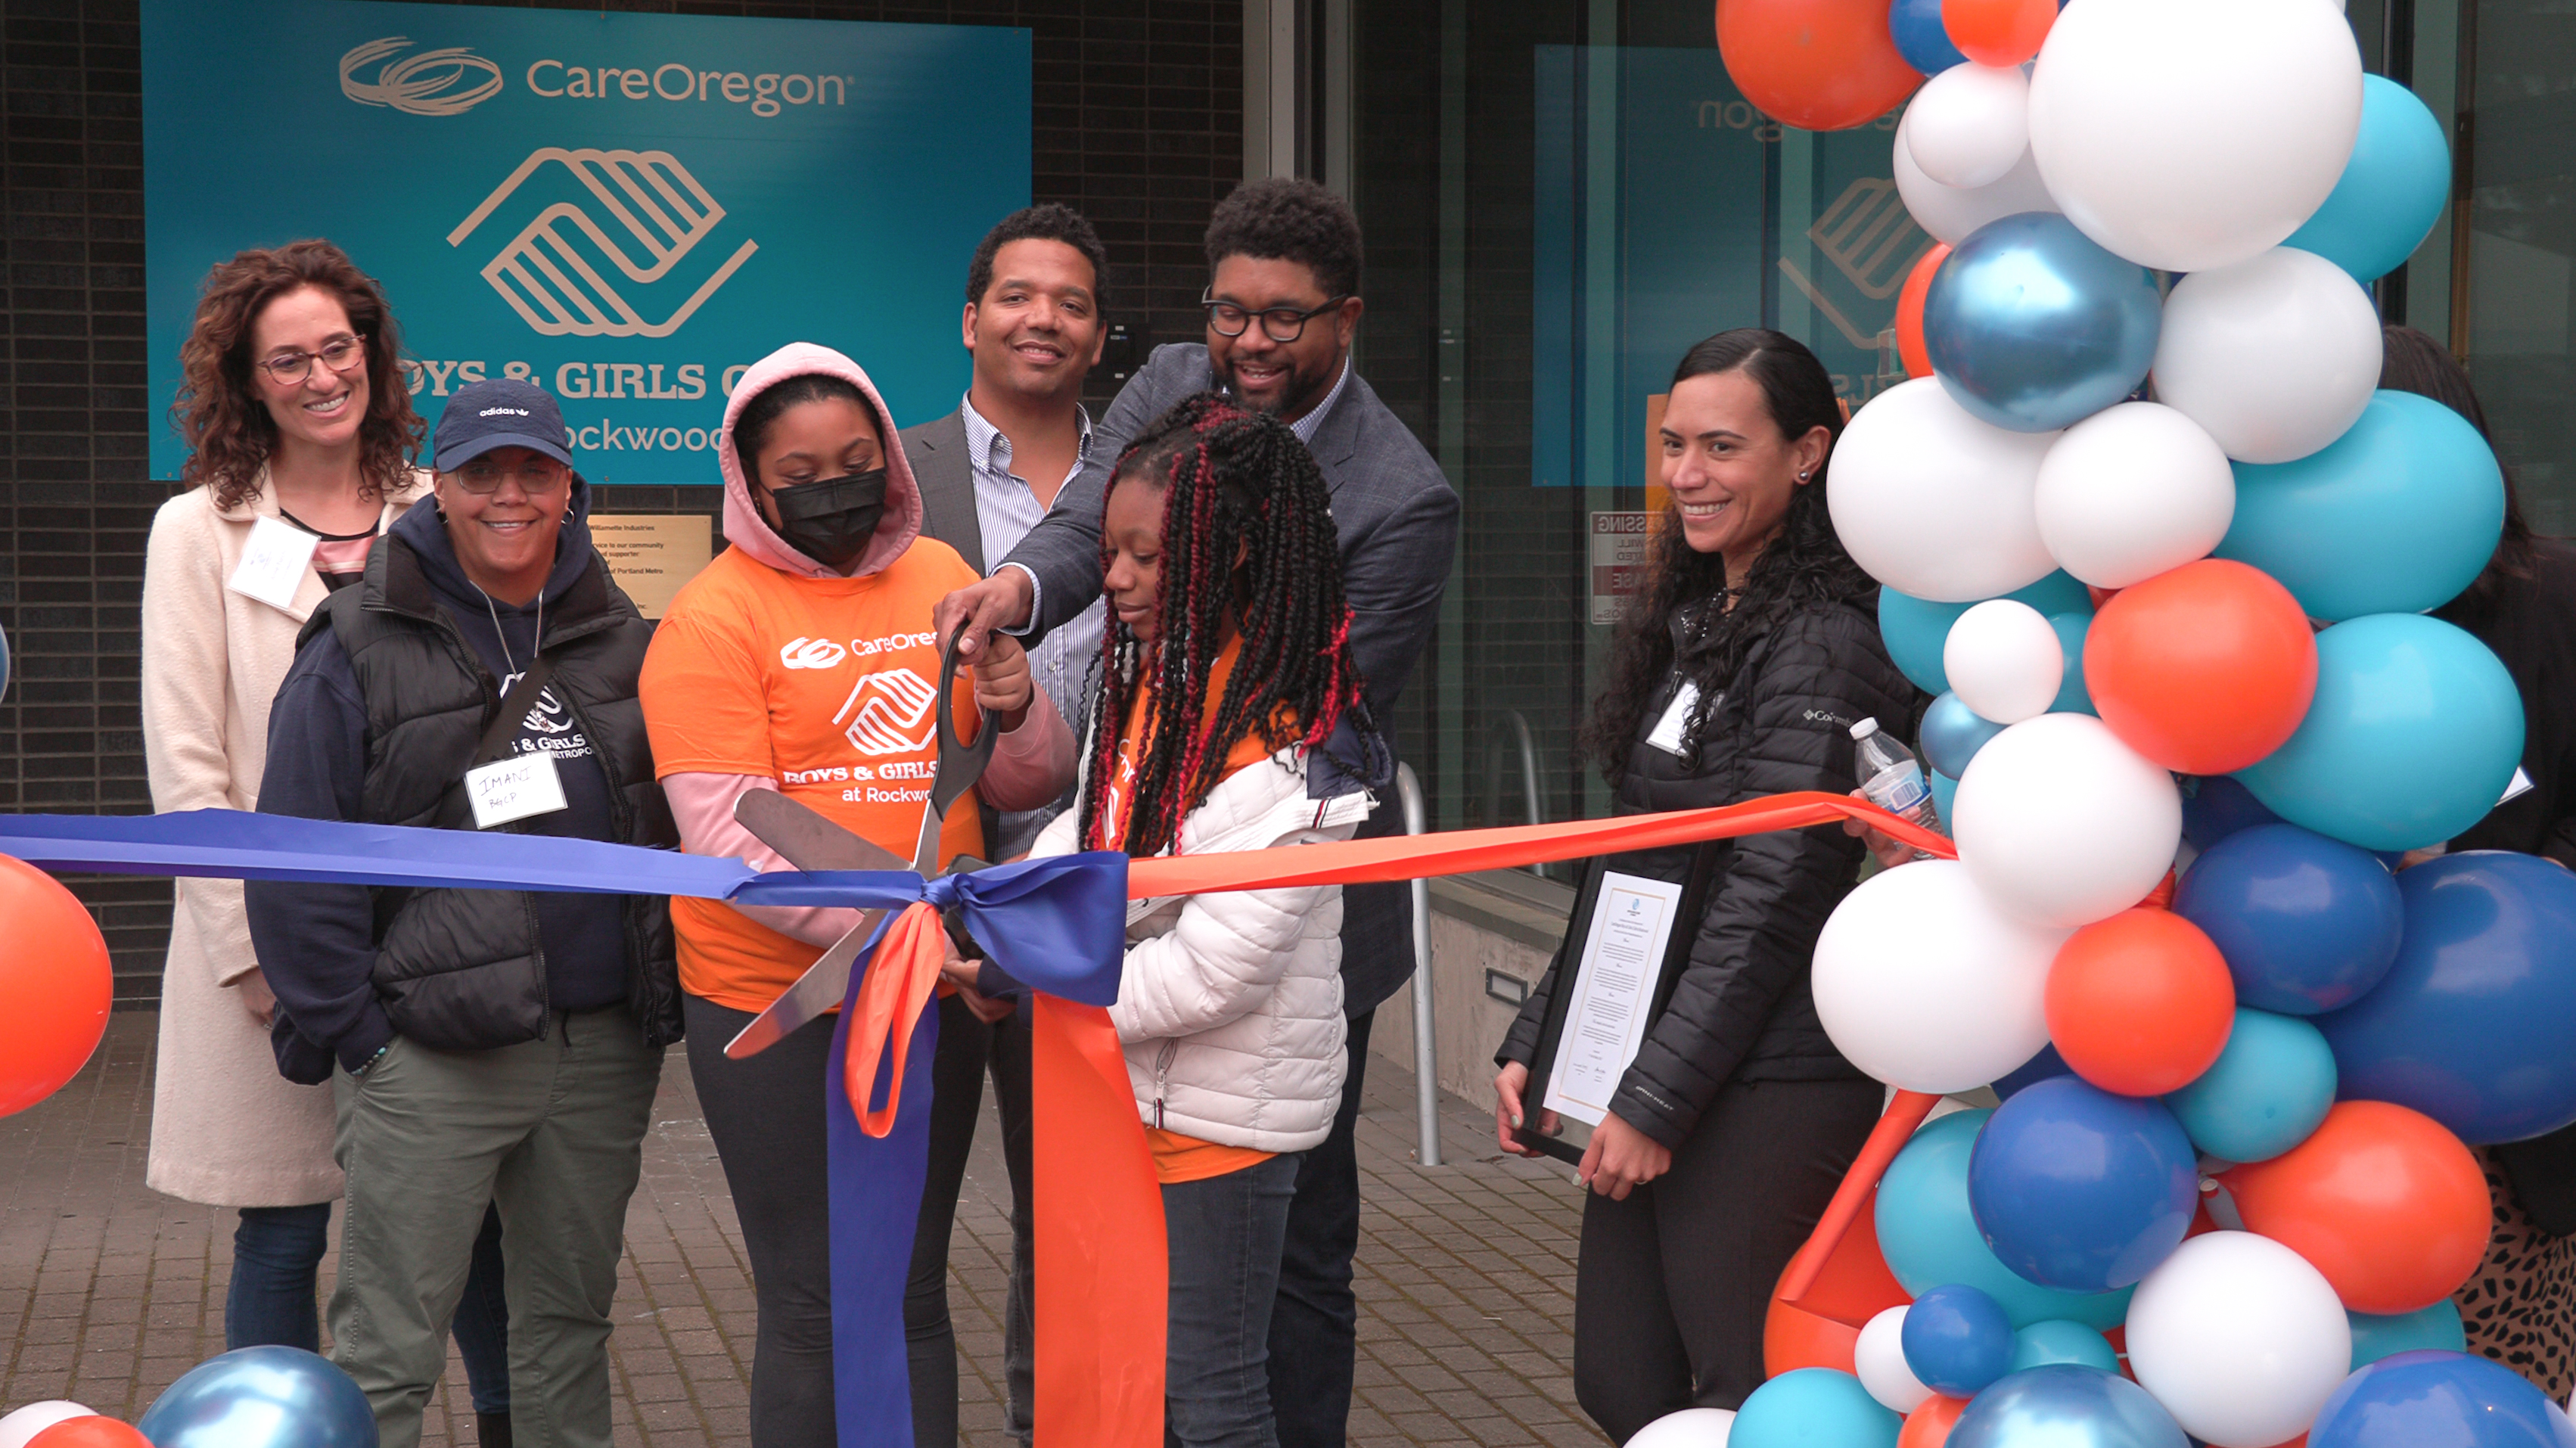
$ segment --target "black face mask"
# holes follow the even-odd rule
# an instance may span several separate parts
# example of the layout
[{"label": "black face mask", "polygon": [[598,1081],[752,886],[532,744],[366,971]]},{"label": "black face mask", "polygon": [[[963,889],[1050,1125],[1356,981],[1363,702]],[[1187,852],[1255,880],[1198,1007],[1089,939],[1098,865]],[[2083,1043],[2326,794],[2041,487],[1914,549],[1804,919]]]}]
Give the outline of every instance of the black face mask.
[{"label": "black face mask", "polygon": [[883,513],[888,471],[882,467],[865,472],[777,488],[769,494],[777,516],[777,532],[782,540],[802,554],[831,568],[845,567],[865,550]]}]

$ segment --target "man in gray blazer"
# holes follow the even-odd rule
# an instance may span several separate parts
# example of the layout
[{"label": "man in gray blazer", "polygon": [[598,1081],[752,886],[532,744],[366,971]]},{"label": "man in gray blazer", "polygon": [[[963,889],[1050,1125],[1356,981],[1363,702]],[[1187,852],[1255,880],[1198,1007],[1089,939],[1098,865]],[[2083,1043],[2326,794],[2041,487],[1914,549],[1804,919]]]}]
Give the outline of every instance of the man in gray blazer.
[{"label": "man in gray blazer", "polygon": [[[1079,615],[1101,591],[1100,528],[1107,478],[1125,441],[1183,397],[1214,388],[1287,421],[1312,452],[1329,486],[1353,620],[1349,642],[1380,728],[1390,728],[1397,698],[1435,626],[1455,543],[1460,502],[1434,460],[1349,365],[1360,315],[1360,230],[1345,201],[1312,181],[1276,179],[1245,184],[1214,210],[1205,241],[1212,277],[1205,344],[1163,345],[1119,394],[1097,428],[1088,464],[990,578],[941,601],[935,619],[942,636],[964,625],[968,656],[992,629],[1038,637]],[[1338,1448],[1345,1436],[1353,1373],[1356,1311],[1349,1281],[1358,1232],[1359,1194],[1353,1135],[1374,1008],[1407,980],[1413,968],[1408,893],[1402,885],[1346,886],[1343,973],[1351,1055],[1340,1112],[1328,1141],[1307,1153],[1299,1174],[1269,1338],[1271,1394],[1282,1448]],[[1388,799],[1360,834],[1398,833],[1400,813]]]},{"label": "man in gray blazer", "polygon": [[[994,226],[971,257],[961,335],[974,363],[970,388],[956,411],[899,435],[923,497],[923,533],[951,545],[979,575],[1016,546],[1081,470],[1093,444],[1093,425],[1079,401],[1085,377],[1102,355],[1106,257],[1094,228],[1072,208],[1046,203],[1017,211]],[[905,1306],[917,1448],[947,1448],[957,1442],[957,1358],[947,1298],[948,1257],[955,1209],[980,1111],[982,1076],[990,1065],[1013,1198],[1013,1264],[1005,1310],[1006,1431],[1016,1442],[1030,1442],[1033,1401],[1030,1037],[1017,1014],[981,1021],[959,996],[941,1004],[928,1167]],[[1095,604],[1030,649],[1031,670],[1069,724],[1081,730],[1085,678],[1100,643],[1102,609]],[[1054,809],[985,815],[987,850],[996,861],[1023,855]]]}]

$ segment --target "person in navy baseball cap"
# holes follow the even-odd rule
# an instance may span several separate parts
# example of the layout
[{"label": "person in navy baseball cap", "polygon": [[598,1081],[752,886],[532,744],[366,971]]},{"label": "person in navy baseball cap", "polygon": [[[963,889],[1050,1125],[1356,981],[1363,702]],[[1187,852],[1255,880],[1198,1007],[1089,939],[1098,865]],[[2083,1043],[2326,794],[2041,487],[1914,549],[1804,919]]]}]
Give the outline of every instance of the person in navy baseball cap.
[{"label": "person in navy baseball cap", "polygon": [[565,446],[566,429],[556,399],[532,382],[505,378],[472,383],[452,396],[435,428],[433,467],[440,473],[455,471],[469,461],[500,447],[520,447],[542,454],[569,468],[573,462]]}]

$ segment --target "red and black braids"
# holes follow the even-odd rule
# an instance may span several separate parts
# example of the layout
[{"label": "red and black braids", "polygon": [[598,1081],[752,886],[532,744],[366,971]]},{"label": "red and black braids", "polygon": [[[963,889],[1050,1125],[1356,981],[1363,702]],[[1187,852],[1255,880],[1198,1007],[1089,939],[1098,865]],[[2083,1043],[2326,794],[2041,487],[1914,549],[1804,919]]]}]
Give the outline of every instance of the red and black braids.
[{"label": "red and black braids", "polygon": [[[1113,613],[1104,631],[1080,820],[1085,848],[1120,848],[1137,857],[1159,854],[1176,842],[1182,821],[1218,784],[1229,752],[1254,734],[1273,752],[1294,743],[1320,745],[1348,712],[1367,724],[1360,681],[1348,648],[1350,618],[1327,487],[1311,455],[1286,424],[1209,391],[1186,399],[1149,426],[1122,454],[1109,489],[1143,484],[1164,489],[1157,646],[1148,653]],[[1153,693],[1146,740],[1118,842],[1103,841],[1102,820],[1128,717],[1140,688]],[[1242,636],[1241,651],[1221,700],[1208,700],[1208,685],[1229,620]]]}]

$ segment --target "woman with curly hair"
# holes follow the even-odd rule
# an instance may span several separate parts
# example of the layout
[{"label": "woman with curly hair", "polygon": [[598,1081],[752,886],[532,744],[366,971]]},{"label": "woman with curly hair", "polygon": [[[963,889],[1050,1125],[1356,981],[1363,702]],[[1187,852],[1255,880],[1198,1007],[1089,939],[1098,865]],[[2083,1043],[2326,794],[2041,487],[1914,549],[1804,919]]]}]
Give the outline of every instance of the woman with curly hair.
[{"label": "woman with curly hair", "polygon": [[[1042,832],[1033,855],[1115,848],[1133,857],[1243,850],[1347,838],[1372,809],[1368,777],[1391,769],[1371,730],[1348,645],[1350,618],[1326,487],[1313,459],[1286,424],[1205,392],[1184,400],[1146,429],[1122,455],[1105,494],[1102,539],[1110,616],[1095,679],[1078,805]],[[1118,1000],[1111,1010],[1161,1186],[1169,1248],[1166,1420],[1177,1444],[1270,1446],[1279,1442],[1268,1388],[1269,1325],[1300,1158],[1331,1131],[1345,1073],[1338,886],[1229,892],[1141,903],[1132,917]],[[967,985],[976,979],[961,961],[950,968]]]},{"label": "woman with curly hair", "polygon": [[[172,418],[190,450],[182,491],[159,508],[149,537],[142,608],[141,719],[154,809],[255,809],[265,763],[269,713],[304,623],[330,590],[359,579],[371,543],[428,490],[429,476],[410,465],[423,431],[402,375],[397,325],[376,283],[328,240],[241,252],[209,272],[183,353],[183,379]],[[316,1274],[342,1175],[333,1158],[333,1105],[329,1088],[292,1085],[279,1075],[268,1042],[276,1005],[253,951],[240,881],[180,880],[162,994],[148,1185],[180,1199],[240,1209],[226,1316],[227,1345],[317,1346]],[[496,1272],[480,1272],[492,1294],[460,1311],[480,1399],[506,1434],[508,1397]]]},{"label": "woman with curly hair", "polygon": [[[1856,881],[1863,846],[1834,829],[1808,829],[1614,857],[1607,868],[1687,885],[1675,946],[1683,968],[1588,1142],[1579,1172],[1589,1186],[1576,1281],[1575,1380],[1579,1403],[1618,1442],[1667,1413],[1694,1406],[1733,1409],[1763,1381],[1762,1333],[1770,1288],[1813,1226],[1881,1110],[1881,1088],[1840,1056],[1822,1030],[1808,986],[1812,949],[1828,913]],[[1918,695],[1886,655],[1875,624],[1876,586],[1840,546],[1827,514],[1827,464],[1843,420],[1828,374],[1804,345],[1775,331],[1739,328],[1694,345],[1678,365],[1661,424],[1662,477],[1673,498],[1661,521],[1646,599],[1622,623],[1608,679],[1582,741],[1613,787],[1619,814],[1724,805],[1791,790],[1849,791],[1856,785],[1852,723],[1867,716],[1909,733]],[[1534,1156],[1515,1136],[1526,1125],[1554,1135],[1555,1115],[1526,1100],[1541,1021],[1582,935],[1573,933],[1497,1054],[1497,1131],[1505,1150]]]}]

